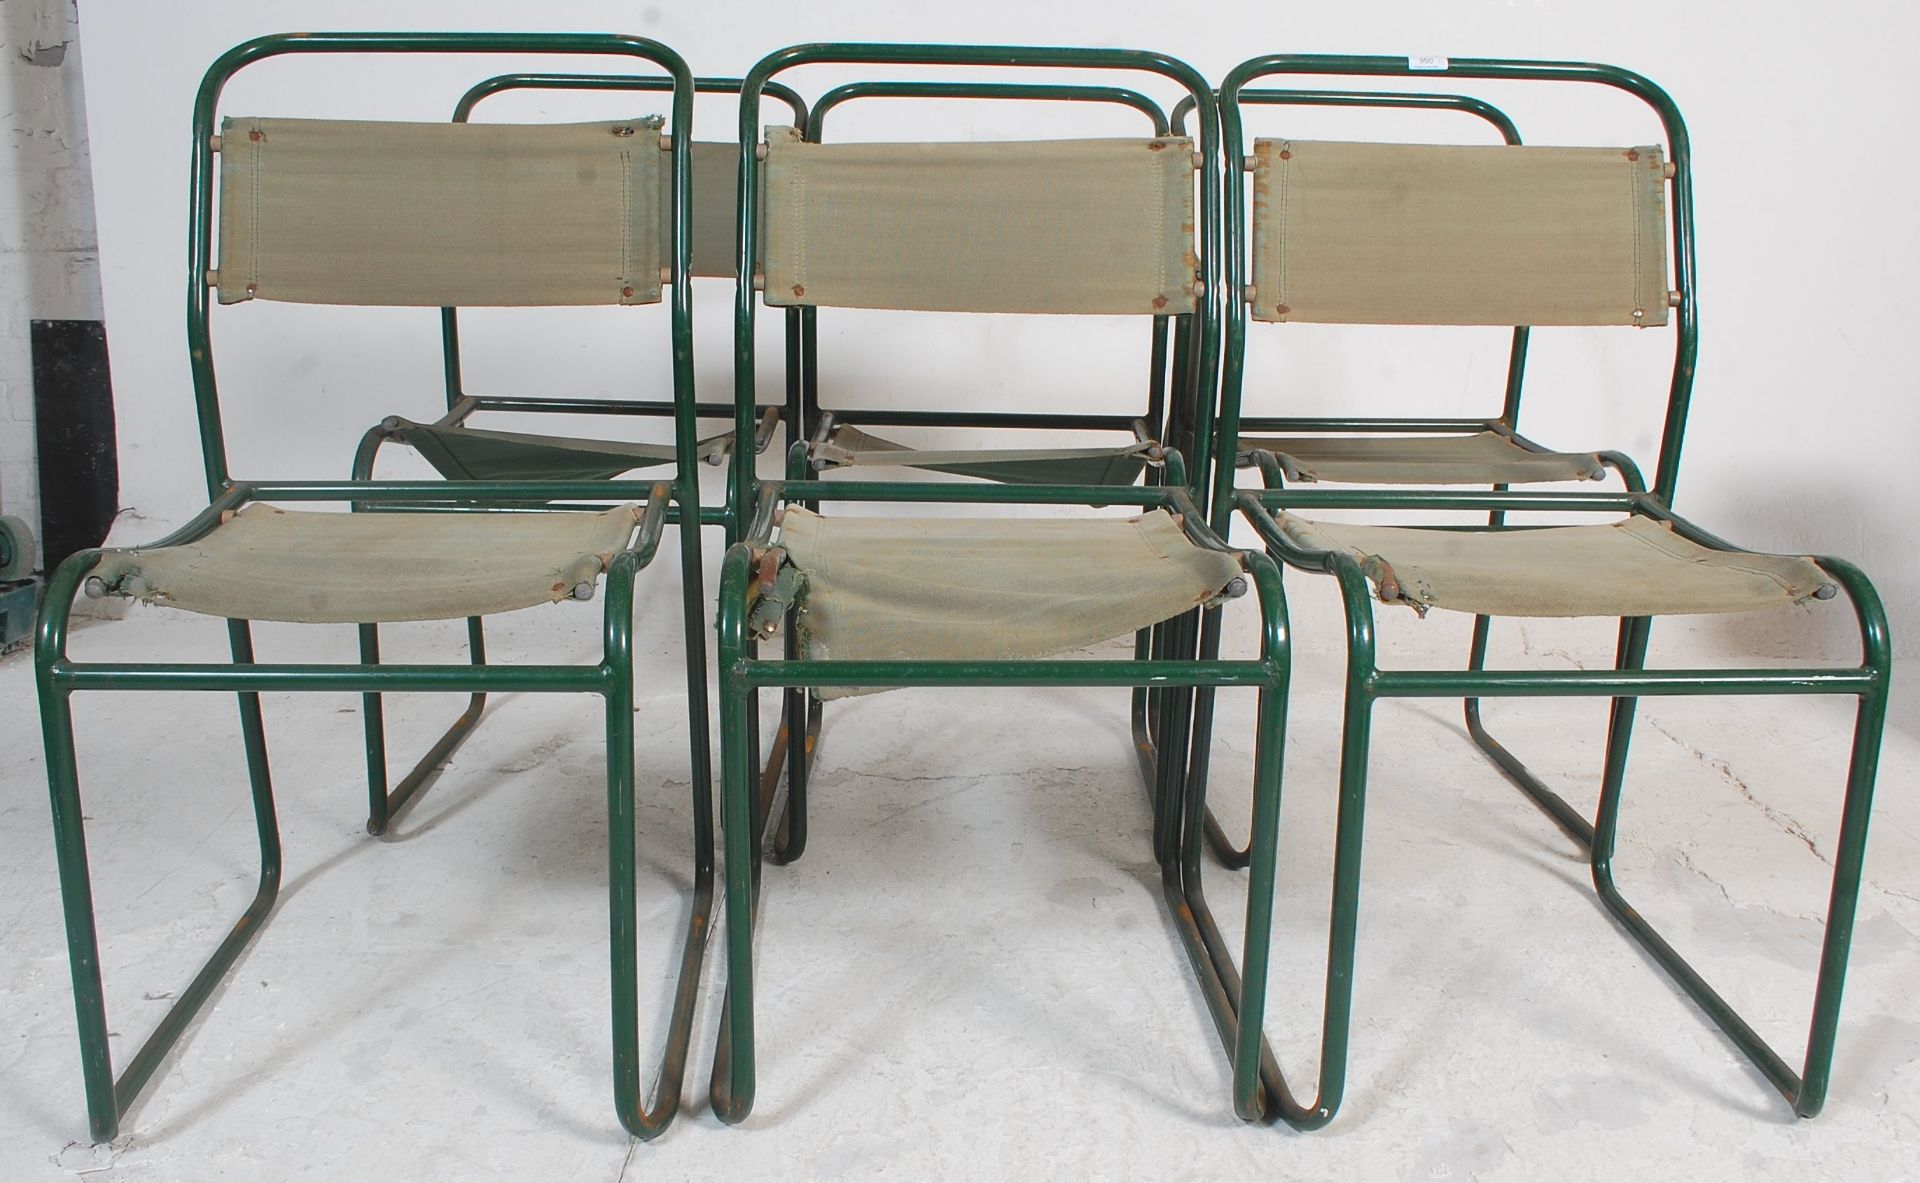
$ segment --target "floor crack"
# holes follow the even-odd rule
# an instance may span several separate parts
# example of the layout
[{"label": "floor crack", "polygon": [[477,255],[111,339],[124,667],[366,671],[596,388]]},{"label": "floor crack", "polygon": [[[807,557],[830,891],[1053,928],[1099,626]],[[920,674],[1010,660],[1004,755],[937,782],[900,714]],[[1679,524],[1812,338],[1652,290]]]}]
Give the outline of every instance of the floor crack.
[{"label": "floor crack", "polygon": [[1700,762],[1713,770],[1744,799],[1758,810],[1780,830],[1801,842],[1822,863],[1831,866],[1830,861],[1820,850],[1814,838],[1803,825],[1790,815],[1761,800],[1744,780],[1734,773],[1729,763],[1709,756],[1683,739],[1656,719],[1650,717],[1645,720],[1651,727]]}]

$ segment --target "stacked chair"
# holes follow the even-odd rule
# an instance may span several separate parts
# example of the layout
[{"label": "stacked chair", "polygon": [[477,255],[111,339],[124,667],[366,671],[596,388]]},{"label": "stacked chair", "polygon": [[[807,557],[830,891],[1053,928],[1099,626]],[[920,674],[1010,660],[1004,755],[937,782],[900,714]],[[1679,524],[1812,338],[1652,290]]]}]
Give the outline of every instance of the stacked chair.
[{"label": "stacked chair", "polygon": [[[787,480],[760,485],[740,455],[733,460],[734,503],[756,506],[752,524],[723,560],[718,601],[722,792],[727,874],[727,996],[713,1072],[713,1108],[728,1123],[743,1120],[755,1101],[754,921],[760,883],[753,713],[759,687],[810,687],[824,698],[889,687],[994,685],[1243,686],[1258,688],[1262,723],[1242,978],[1180,902],[1200,849],[1179,842],[1182,762],[1166,751],[1145,767],[1156,802],[1155,839],[1171,904],[1233,1063],[1235,1108],[1248,1118],[1261,1116],[1262,1016],[1287,639],[1275,568],[1264,555],[1235,553],[1205,528],[1178,452],[1168,452],[1166,481],[1158,486]],[[1218,341],[1213,94],[1192,68],[1166,57],[1132,51],[852,45],[799,46],[765,57],[748,73],[742,95],[740,193],[755,213],[739,218],[742,273],[736,310],[736,427],[755,407],[753,327],[758,302],[921,311],[1174,316],[1191,326],[1181,337],[1190,351],[1168,396],[1198,423],[1196,471],[1206,472]],[[776,73],[815,63],[1142,71],[1174,80],[1201,108],[1201,143],[1172,138],[984,143],[819,144],[775,129],[764,145],[752,115],[759,87]],[[1261,609],[1264,654],[1256,661],[1194,661],[1191,620],[1197,607],[1245,592],[1251,581]],[[809,507],[837,503],[1135,506],[1147,511],[1133,518],[1005,519],[841,516]],[[1160,655],[1122,661],[1054,656],[1159,625],[1174,637]],[[786,621],[789,659],[761,661],[754,650]],[[745,279],[748,260],[764,260],[762,274]]]},{"label": "stacked chair", "polygon": [[[1353,433],[1350,453],[1308,451],[1295,440],[1248,442],[1267,488],[1236,493],[1227,455],[1216,469],[1215,513],[1238,512],[1288,567],[1334,577],[1345,609],[1348,653],[1327,985],[1318,1096],[1297,1101],[1276,1069],[1267,1082],[1280,1114],[1298,1126],[1322,1125],[1339,1106],[1344,1085],[1372,708],[1383,697],[1464,697],[1474,740],[1585,849],[1602,903],[1804,1117],[1818,1113],[1826,1096],[1890,672],[1887,624],[1876,592],[1845,560],[1754,554],[1717,538],[1671,512],[1697,349],[1688,137],[1674,102],[1647,78],[1606,65],[1452,58],[1443,73],[1454,78],[1576,83],[1617,88],[1647,103],[1665,128],[1665,145],[1583,148],[1471,147],[1260,140],[1243,156],[1242,107],[1248,83],[1271,75],[1410,76],[1407,59],[1280,54],[1252,59],[1227,75],[1220,92],[1227,185],[1229,291],[1220,426],[1224,440],[1240,426],[1248,323],[1485,324],[1517,326],[1505,411],[1479,435],[1386,437],[1357,433],[1458,431],[1465,423],[1349,420],[1276,426]],[[1623,897],[1612,868],[1635,704],[1640,695],[1846,694],[1859,700],[1809,1036],[1796,1072]],[[1556,459],[1511,434],[1528,325],[1664,325],[1673,309],[1675,356],[1654,487],[1643,492],[1631,461],[1610,452]],[[1646,669],[1652,616],[1753,611],[1833,600],[1845,590],[1863,641],[1857,668]],[[1597,812],[1590,822],[1483,731],[1477,713],[1481,697],[1586,696],[1612,699]],[[1619,644],[1611,670],[1486,670],[1487,625],[1492,616],[1619,618]],[[1368,587],[1382,603],[1471,613],[1477,618],[1468,670],[1381,669]],[[1482,483],[1489,493],[1375,487],[1336,492],[1300,487],[1304,456],[1338,458],[1335,480],[1364,485]],[[1510,483],[1597,475],[1602,466],[1618,469],[1628,489],[1620,494],[1510,490]],[[1605,515],[1606,524],[1554,526],[1510,522],[1519,512]],[[1394,525],[1355,525],[1310,517],[1322,509],[1390,511]],[[1487,512],[1489,525],[1469,529],[1434,520],[1439,511]],[[1448,458],[1471,438],[1488,459],[1475,467]],[[1254,179],[1251,213],[1245,207],[1244,172]],[[1405,469],[1392,470],[1394,448],[1406,451]],[[1671,235],[1673,289],[1664,247]]]},{"label": "stacked chair", "polygon": [[[259,695],[264,691],[358,691],[368,696],[372,829],[385,828],[384,760],[375,750],[378,694],[411,691],[593,694],[605,700],[615,1096],[621,1122],[642,1138],[664,1129],[678,1103],[707,931],[714,872],[690,310],[692,73],[662,44],[624,35],[338,34],[268,36],[238,46],[209,67],[193,115],[188,336],[210,506],[181,530],[145,548],[76,553],[51,578],[37,635],[37,672],[91,1130],[103,1142],[272,910],[280,880],[280,845]],[[675,458],[673,477],[658,481],[497,479],[445,482],[297,482],[238,479],[229,471],[209,329],[209,298],[368,305],[635,305],[660,302],[669,291]],[[111,1064],[71,721],[70,697],[88,690],[237,691],[262,864],[254,901],[116,1079]],[[216,116],[222,87],[242,68],[282,54],[498,53],[596,55],[643,63],[671,76],[671,118],[544,126],[372,123]],[[656,1102],[649,1106],[639,1092],[634,809],[634,579],[678,522],[684,584],[695,887]],[[468,619],[545,603],[591,600],[604,576],[604,656],[592,664],[489,665],[476,640],[471,665],[381,665],[374,645],[357,665],[257,663],[249,625],[254,620],[359,624]],[[228,619],[231,663],[156,664],[73,660],[66,655],[69,612],[81,588]],[[661,173],[670,174],[675,204],[671,250],[662,258],[657,230]],[[312,513],[274,503],[347,502],[364,513]],[[220,200],[218,261],[213,240],[216,183]]]},{"label": "stacked chair", "polygon": [[[807,779],[826,700],[904,687],[1126,687],[1163,896],[1229,1060],[1235,1113],[1312,1129],[1330,1122],[1344,1097],[1372,707],[1383,697],[1463,697],[1472,738],[1583,847],[1605,906],[1805,1117],[1818,1113],[1827,1089],[1890,669],[1886,622],[1871,584],[1845,561],[1747,553],[1672,514],[1696,348],[1688,145],[1678,109],[1651,81],[1608,66],[1453,58],[1443,77],[1599,84],[1640,97],[1664,124],[1661,146],[1528,148],[1503,112],[1466,94],[1254,88],[1267,76],[1409,76],[1407,59],[1272,55],[1242,63],[1219,87],[1165,54],[1113,49],[815,44],[770,53],[740,79],[699,78],[657,41],[609,34],[334,34],[275,35],[238,45],[209,68],[194,107],[188,340],[210,506],[153,546],[78,553],[51,578],[37,636],[36,666],[91,1133],[104,1142],[272,911],[281,874],[261,692],[352,691],[364,696],[370,832],[381,834],[479,722],[488,690],[597,694],[605,705],[614,1094],[619,1121],[637,1138],[656,1137],[678,1111],[711,921],[724,908],[726,980],[709,1093],[722,1122],[743,1121],[756,1100],[756,928],[764,861],[790,862],[806,848]],[[1704,694],[1852,694],[1859,706],[1810,1035],[1797,1070],[1770,1047],[1622,897],[1611,868],[1636,698]],[[96,689],[236,692],[262,865],[255,899],[116,1079],[111,1061],[70,709],[72,694]],[[257,300],[440,308],[446,414],[427,423],[392,416],[365,434],[347,482],[241,480],[229,468],[209,332],[214,297],[225,305]],[[1131,317],[1146,321],[1147,381],[1098,412],[849,406],[819,389],[819,309]],[[1291,656],[1282,566],[1336,580],[1348,646],[1325,1003],[1315,1095],[1297,1096],[1263,1035]],[[634,584],[671,525],[680,528],[694,883],[655,1097],[640,1082],[635,877]],[[1513,332],[1503,407],[1487,418],[1243,415],[1248,322],[1499,325]],[[645,64],[645,74],[499,74],[469,89],[448,124],[216,117],[227,79],[256,61],[295,53],[599,54]],[[669,302],[671,398],[469,394],[462,372],[458,308]],[[1676,355],[1653,485],[1619,452],[1554,452],[1517,432],[1529,334],[1543,325],[1668,325]],[[1859,621],[1864,657],[1854,668],[1647,669],[1650,618],[1837,600],[1843,590]],[[827,143],[827,112],[870,97],[1097,102],[1139,110],[1150,136],[1002,142]],[[1586,819],[1482,728],[1481,697],[1602,696],[1613,704],[1597,814]],[[68,616],[80,595],[129,597],[227,620],[231,661],[182,664],[76,661],[67,655]],[[1245,105],[1449,109],[1485,119],[1505,143],[1475,147],[1243,140]],[[481,622],[495,612],[595,599],[604,576],[604,654],[591,665],[489,663]],[[1609,670],[1488,669],[1492,617],[1616,617],[1619,647]],[[1235,846],[1206,804],[1217,689],[1257,694],[1249,836]],[[527,126],[469,123],[483,98],[524,88],[668,93],[667,117]],[[1466,669],[1380,668],[1373,597],[1476,617]],[[734,397],[704,402],[694,390],[690,280],[734,279]],[[382,694],[467,693],[468,709],[390,788]],[[475,414],[671,417],[671,446],[474,428]],[[359,662],[303,665],[255,660],[252,620],[357,625]],[[725,529],[716,614],[724,878],[716,867],[701,527]],[[815,64],[875,70],[1017,68],[1022,82],[862,79],[806,102],[776,77]],[[867,429],[1124,433],[1108,446],[928,447],[901,444]],[[381,624],[466,620],[465,662],[383,664]],[[1209,850],[1247,875],[1244,929],[1231,941],[1210,910],[1201,874]],[[762,304],[784,316],[786,377],[777,400],[758,392],[755,325]],[[693,142],[695,92],[739,94],[737,143]],[[1222,659],[1225,603],[1252,591],[1259,656]],[[375,461],[388,446],[412,447],[445,481],[374,480]],[[1141,90],[1076,82],[1090,71],[1153,77],[1185,94],[1170,116]],[[779,690],[785,718],[763,761],[759,697]],[[755,460],[783,423],[784,475],[763,481]],[[701,506],[701,463],[727,464],[723,503]],[[1607,478],[1621,491],[1514,489],[1515,485]],[[1527,513],[1605,515],[1599,526],[1520,523]],[[1323,509],[1380,511],[1390,525],[1320,521]],[[1074,517],[968,515],[1035,505],[1072,508]],[[1074,655],[1132,635],[1130,658]],[[1435,512],[1486,514],[1486,526],[1436,525]],[[792,125],[761,128],[765,100],[789,108]],[[1225,542],[1235,524],[1250,526],[1262,550]],[[901,479],[887,467],[962,479]]]}]

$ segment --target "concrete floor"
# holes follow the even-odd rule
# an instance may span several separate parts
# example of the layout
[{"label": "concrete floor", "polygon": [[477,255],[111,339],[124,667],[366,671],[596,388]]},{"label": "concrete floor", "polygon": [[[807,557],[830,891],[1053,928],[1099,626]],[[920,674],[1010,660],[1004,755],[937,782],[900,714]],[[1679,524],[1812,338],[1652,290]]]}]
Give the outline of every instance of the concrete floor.
[{"label": "concrete floor", "polygon": [[[843,1178],[1894,1179],[1920,1175],[1920,806],[1912,794],[1920,737],[1910,695],[1890,727],[1832,1096],[1826,1116],[1800,1121],[1611,923],[1567,840],[1468,745],[1454,703],[1386,703],[1377,726],[1351,1070],[1345,1109],[1319,1134],[1241,1125],[1227,1103],[1227,1066],[1159,897],[1119,691],[895,692],[830,707],[817,777],[813,846],[798,865],[768,868],[760,957],[761,1090],[745,1128],[722,1128],[703,1104],[717,992],[709,975],[684,1114],[657,1143],[630,1144],[610,1109],[603,804],[595,703],[508,695],[387,841],[363,833],[356,703],[345,696],[268,700],[288,867],[278,914],[109,1146],[88,1147],[28,659],[0,662],[1,740],[11,757],[0,822],[0,1179]],[[1644,703],[1620,863],[1622,879],[1768,1037],[1797,1047],[1805,1026],[1849,714],[1839,702]],[[80,701],[79,724],[110,1014],[122,1058],[251,893],[251,837],[228,698],[114,695]],[[1292,1077],[1308,1081],[1317,1039],[1340,659],[1331,598],[1296,579],[1297,668],[1269,1031]],[[658,1038],[687,879],[687,797],[675,627],[658,628],[647,661],[667,693],[642,697],[642,1023]],[[1584,803],[1598,767],[1601,707],[1544,701],[1495,707],[1500,732]],[[219,652],[217,623],[142,610],[79,630],[75,652],[183,660]],[[517,614],[495,629],[497,656],[595,652],[598,611],[575,605]],[[1500,647],[1518,663],[1605,660],[1609,629],[1574,625],[1505,630]],[[1391,613],[1382,622],[1383,650],[1438,664],[1465,651],[1465,621]],[[1233,694],[1223,715],[1216,780],[1224,813],[1244,811],[1252,704]],[[263,658],[346,658],[349,630],[261,629]],[[1671,664],[1732,634],[1673,621],[1656,630],[1655,658]],[[392,629],[393,659],[451,657],[451,628]],[[446,700],[396,700],[396,748],[453,712]],[[647,586],[655,620],[671,620],[675,578],[660,570]],[[1234,924],[1239,877],[1216,871],[1211,891]]]}]

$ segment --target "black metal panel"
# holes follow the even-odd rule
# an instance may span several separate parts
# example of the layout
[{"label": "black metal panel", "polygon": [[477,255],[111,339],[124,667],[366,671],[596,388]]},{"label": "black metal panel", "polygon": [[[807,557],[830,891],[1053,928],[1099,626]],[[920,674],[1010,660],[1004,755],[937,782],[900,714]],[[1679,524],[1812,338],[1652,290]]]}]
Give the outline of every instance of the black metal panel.
[{"label": "black metal panel", "polygon": [[33,320],[31,330],[42,541],[48,572],[75,551],[101,544],[118,510],[118,475],[115,425],[104,323],[90,320]]}]

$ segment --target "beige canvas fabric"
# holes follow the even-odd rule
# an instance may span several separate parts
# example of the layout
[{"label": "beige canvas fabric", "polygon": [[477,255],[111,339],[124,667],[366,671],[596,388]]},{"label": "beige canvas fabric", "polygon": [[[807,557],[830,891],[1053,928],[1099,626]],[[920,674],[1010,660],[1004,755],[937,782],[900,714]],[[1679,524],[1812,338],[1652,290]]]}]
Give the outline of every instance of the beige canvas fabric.
[{"label": "beige canvas fabric", "polygon": [[1386,485],[1515,484],[1599,479],[1605,470],[1597,453],[1531,452],[1504,434],[1490,431],[1467,435],[1339,436],[1240,437],[1240,451],[1266,450],[1275,453],[1294,481]]},{"label": "beige canvas fabric", "polygon": [[1258,139],[1254,153],[1252,316],[1260,320],[1330,323],[1493,325],[1661,325],[1668,319],[1663,156],[1660,147],[1612,148],[1420,145]]},{"label": "beige canvas fabric", "polygon": [[[798,616],[802,652],[810,658],[854,660],[943,659],[1007,660],[1045,657],[1134,632],[1216,598],[1242,570],[1238,556],[1195,546],[1170,514],[1157,510],[1136,518],[972,520],[824,517],[793,505],[785,510],[778,543],[806,579]],[[823,698],[856,692],[846,688],[823,688]]]},{"label": "beige canvas fabric", "polygon": [[1347,551],[1360,562],[1384,603],[1405,603],[1421,611],[1433,606],[1486,615],[1550,617],[1599,616],[1613,617],[1736,612],[1783,606],[1834,595],[1834,585],[1809,558],[1733,553],[1708,549],[1677,535],[1668,524],[1637,515],[1610,524],[1499,531],[1464,531],[1336,524],[1314,521],[1283,513],[1277,517],[1288,538],[1311,550]]},{"label": "beige canvas fabric", "polygon": [[584,124],[524,125],[227,118],[222,127],[217,297],[223,304],[251,299],[375,306],[525,306],[653,303],[660,299],[659,174],[670,171],[656,118]]},{"label": "beige canvas fabric", "polygon": [[1145,455],[1159,445],[1152,443],[1137,443],[1121,447],[1096,448],[960,449],[937,450],[915,449],[870,434],[850,425],[836,427],[830,438],[813,446],[811,453],[816,463],[829,467],[867,466],[926,467],[1004,462],[1037,462],[1091,460]]},{"label": "beige canvas fabric", "polygon": [[[712,143],[695,141],[691,145],[693,246],[691,272],[694,276],[730,278],[735,275],[734,259],[737,246],[737,196],[739,151],[737,143]],[[659,172],[659,195],[657,200],[660,222],[659,257],[663,262],[671,259],[672,171],[665,158]]]},{"label": "beige canvas fabric", "polygon": [[811,144],[791,128],[771,129],[765,166],[765,301],[770,305],[807,305],[973,312],[1121,314],[1182,313],[1195,308],[1194,183],[1191,140],[1176,137],[1038,142]]},{"label": "beige canvas fabric", "polygon": [[224,618],[311,623],[366,623],[465,618],[517,609],[568,598],[577,584],[595,582],[612,554],[627,547],[640,511],[630,504],[601,512],[505,513],[341,513],[291,511],[256,503],[242,509],[199,541],[178,546],[110,552],[95,571],[112,588],[152,603]]}]

